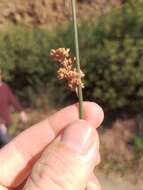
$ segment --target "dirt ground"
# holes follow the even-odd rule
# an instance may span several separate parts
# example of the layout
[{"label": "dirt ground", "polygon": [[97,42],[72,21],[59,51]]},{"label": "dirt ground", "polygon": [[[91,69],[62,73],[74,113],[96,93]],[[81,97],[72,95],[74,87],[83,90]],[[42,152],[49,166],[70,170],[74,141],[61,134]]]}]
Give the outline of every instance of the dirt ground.
[{"label": "dirt ground", "polygon": [[143,190],[143,181],[141,181],[137,183],[136,184],[132,183],[124,178],[122,177],[116,176],[115,174],[113,175],[108,176],[102,173],[99,173],[98,171],[97,176],[100,182],[102,189],[103,190]]},{"label": "dirt ground", "polygon": [[[48,26],[50,27],[59,24],[63,23],[71,18],[71,6],[70,1],[66,0],[23,0],[25,1],[14,0],[8,1],[4,0],[0,0],[0,27],[2,30],[5,26],[9,26],[9,24],[20,24],[44,26]],[[95,0],[89,1],[91,0],[87,1],[83,1],[79,3],[78,12],[78,16],[85,19],[90,18],[90,19],[96,15],[98,15],[104,12],[111,10],[111,8],[120,4],[120,0]]]}]

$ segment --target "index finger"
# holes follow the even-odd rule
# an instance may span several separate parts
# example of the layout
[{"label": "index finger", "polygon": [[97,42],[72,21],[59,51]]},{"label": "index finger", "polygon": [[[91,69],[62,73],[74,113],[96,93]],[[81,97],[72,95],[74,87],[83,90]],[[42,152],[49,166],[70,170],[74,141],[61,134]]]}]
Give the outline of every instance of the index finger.
[{"label": "index finger", "polygon": [[[38,156],[49,143],[56,137],[58,133],[62,130],[70,123],[78,119],[78,111],[77,106],[75,103],[74,105],[67,107],[63,109],[51,116],[47,119],[41,122],[26,130],[18,136],[1,150],[0,153],[0,165],[1,167],[0,184],[10,187],[15,187],[22,183],[24,180],[28,175],[34,163]],[[103,119],[103,112],[102,110],[97,104],[89,102],[84,102],[84,119],[89,121],[93,126],[98,127],[101,123]]]}]

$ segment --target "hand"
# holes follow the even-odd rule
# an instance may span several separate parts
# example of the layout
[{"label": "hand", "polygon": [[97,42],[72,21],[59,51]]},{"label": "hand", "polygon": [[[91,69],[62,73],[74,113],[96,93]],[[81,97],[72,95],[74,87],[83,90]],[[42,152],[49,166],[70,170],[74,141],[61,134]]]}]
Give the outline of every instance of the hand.
[{"label": "hand", "polygon": [[20,118],[23,123],[27,123],[28,121],[28,117],[26,113],[27,112],[22,111],[21,113],[20,111]]},{"label": "hand", "polygon": [[[100,157],[99,152],[99,141],[96,129],[101,123],[103,119],[103,111],[98,105],[88,102],[84,102],[84,120],[78,120],[78,112],[77,105],[73,105],[65,108],[51,116],[47,119],[37,124],[23,132],[1,150],[0,151],[0,190],[46,190],[85,190],[86,188],[89,190],[99,190],[100,188],[97,184],[95,178],[92,174],[94,168],[99,162]],[[60,134],[62,134],[62,138],[54,147],[49,150],[48,145]]]}]

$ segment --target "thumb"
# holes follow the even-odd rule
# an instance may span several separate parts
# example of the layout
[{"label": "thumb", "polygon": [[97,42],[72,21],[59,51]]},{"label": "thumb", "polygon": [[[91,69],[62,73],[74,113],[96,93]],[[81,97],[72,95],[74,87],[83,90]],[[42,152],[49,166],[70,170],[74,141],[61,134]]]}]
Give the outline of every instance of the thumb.
[{"label": "thumb", "polygon": [[49,153],[48,149],[45,150],[41,157],[37,162],[34,167],[32,172],[23,190],[43,190],[47,189],[58,190],[84,190],[86,187],[90,177],[93,171],[95,164],[98,163],[99,153],[99,144],[98,135],[95,129],[88,122],[83,120],[80,120],[73,123],[68,127],[64,131],[62,139],[56,147]]}]

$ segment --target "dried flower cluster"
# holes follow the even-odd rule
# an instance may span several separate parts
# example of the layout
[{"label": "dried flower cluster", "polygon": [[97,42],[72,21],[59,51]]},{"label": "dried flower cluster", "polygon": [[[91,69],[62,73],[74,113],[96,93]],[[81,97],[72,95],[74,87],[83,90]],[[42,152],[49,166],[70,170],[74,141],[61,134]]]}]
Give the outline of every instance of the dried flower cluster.
[{"label": "dried flower cluster", "polygon": [[76,90],[77,87],[80,86],[83,88],[84,88],[84,85],[81,79],[84,77],[84,73],[82,71],[79,73],[74,65],[76,63],[76,59],[75,57],[73,58],[70,54],[70,49],[62,48],[60,48],[56,49],[52,49],[50,54],[54,60],[58,62],[60,65],[60,67],[58,71],[57,72],[59,81],[60,80],[64,79],[68,82],[68,86],[72,91]]}]

